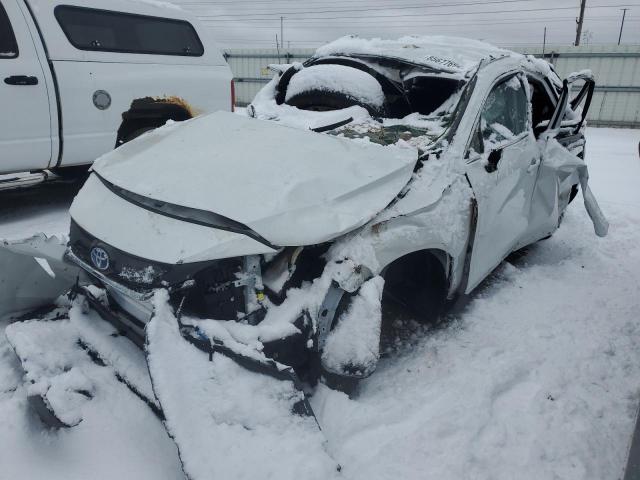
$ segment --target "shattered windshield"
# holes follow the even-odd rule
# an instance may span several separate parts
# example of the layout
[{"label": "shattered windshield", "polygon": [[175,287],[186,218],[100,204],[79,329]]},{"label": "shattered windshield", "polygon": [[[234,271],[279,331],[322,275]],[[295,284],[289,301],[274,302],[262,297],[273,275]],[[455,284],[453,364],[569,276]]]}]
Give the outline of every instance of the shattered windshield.
[{"label": "shattered windshield", "polygon": [[258,118],[281,122],[290,126],[324,132],[349,138],[360,138],[387,145],[403,140],[422,150],[445,133],[453,121],[462,90],[466,83],[464,79],[456,75],[388,59],[366,60],[342,57],[313,59],[303,64],[293,64],[269,84],[257,95],[249,109],[249,114]]}]

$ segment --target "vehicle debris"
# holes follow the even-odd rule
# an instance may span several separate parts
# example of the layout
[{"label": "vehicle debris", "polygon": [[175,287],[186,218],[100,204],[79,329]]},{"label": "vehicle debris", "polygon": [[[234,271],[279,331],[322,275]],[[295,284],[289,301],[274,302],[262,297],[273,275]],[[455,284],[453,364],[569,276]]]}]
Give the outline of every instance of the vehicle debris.
[{"label": "vehicle debris", "polygon": [[[219,112],[158,129],[100,158],[72,206],[69,243],[42,252],[45,239],[7,244],[0,258],[13,262],[7,286],[23,265],[54,284],[52,295],[71,288],[71,321],[85,300],[89,317],[98,314],[144,350],[154,399],[139,374],[117,374],[161,411],[164,424],[178,447],[185,475],[192,479],[241,476],[245,458],[234,452],[240,445],[251,443],[252,463],[275,451],[291,460],[271,475],[327,478],[339,469],[329,454],[309,457],[309,450],[327,452],[307,395],[318,382],[352,391],[359,380],[373,374],[377,366],[385,306],[393,305],[425,323],[437,318],[446,302],[471,292],[509,253],[554,234],[579,187],[597,236],[606,236],[608,224],[589,188],[584,153],[584,120],[595,82],[585,71],[570,77],[585,86],[572,100],[568,81],[562,82],[546,62],[469,40],[440,37],[407,37],[393,41],[347,37],[320,48],[308,62],[283,67],[255,98],[246,117]],[[81,421],[81,404],[68,412],[58,406],[60,395],[33,387],[51,413],[68,427]],[[19,328],[67,328],[65,319],[54,327],[46,321],[15,324],[12,343],[28,371],[36,372],[20,344]],[[56,371],[45,382],[62,384],[66,392],[93,391],[76,377],[75,384]],[[205,436],[215,437],[220,450],[201,452],[198,441]],[[115,371],[130,370],[105,354],[98,356]],[[45,302],[28,298],[9,306],[36,307]],[[27,255],[46,260],[47,269]],[[185,157],[184,144],[193,146]]]}]

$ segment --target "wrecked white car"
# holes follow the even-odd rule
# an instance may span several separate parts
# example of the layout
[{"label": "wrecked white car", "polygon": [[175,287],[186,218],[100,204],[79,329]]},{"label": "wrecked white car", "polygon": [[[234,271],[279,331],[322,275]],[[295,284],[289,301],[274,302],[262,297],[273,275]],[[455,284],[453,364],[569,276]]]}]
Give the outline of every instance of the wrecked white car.
[{"label": "wrecked white car", "polygon": [[[93,309],[140,346],[145,345],[153,388],[136,387],[161,414],[180,451],[187,475],[195,479],[202,466],[186,445],[194,442],[183,421],[187,410],[218,425],[230,420],[200,403],[177,397],[190,397],[178,367],[182,361],[186,372],[194,368],[194,347],[205,352],[202,361],[210,365],[199,381],[215,377],[221,389],[234,384],[221,365],[230,358],[244,370],[291,382],[293,390],[272,394],[297,412],[311,414],[298,380],[346,386],[373,373],[380,355],[380,336],[386,312],[403,312],[420,322],[435,319],[447,302],[472,291],[510,253],[553,234],[579,187],[597,235],[606,236],[608,225],[589,189],[583,129],[595,82],[588,71],[561,81],[547,62],[470,40],[438,37],[409,37],[394,41],[346,37],[324,46],[304,64],[272,66],[276,74],[248,108],[248,116],[219,112],[156,130],[100,158],[71,208],[72,223],[68,244],[38,238],[6,245],[0,257],[14,274],[1,298],[4,313],[51,302],[34,294],[33,281],[50,298],[71,288],[76,317]],[[47,387],[36,391],[44,414],[61,417],[46,394],[56,376],[49,371]],[[77,334],[84,348],[108,363],[97,342],[87,338],[85,321]],[[21,355],[20,327],[13,323],[7,337]],[[251,394],[264,395],[262,382]],[[65,305],[54,310],[65,319]],[[215,455],[204,462],[225,462]]]}]

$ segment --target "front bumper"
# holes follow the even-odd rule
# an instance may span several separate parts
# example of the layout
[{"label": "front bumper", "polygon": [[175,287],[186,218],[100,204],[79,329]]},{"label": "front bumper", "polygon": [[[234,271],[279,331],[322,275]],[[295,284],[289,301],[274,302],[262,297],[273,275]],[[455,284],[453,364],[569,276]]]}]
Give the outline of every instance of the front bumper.
[{"label": "front bumper", "polygon": [[66,259],[82,268],[86,273],[108,292],[110,298],[114,300],[120,308],[135,319],[133,327],[138,330],[143,329],[145,324],[150,320],[153,314],[153,307],[151,300],[153,293],[152,291],[140,292],[130,289],[116,282],[79,258],[71,249],[68,249],[65,255]]},{"label": "front bumper", "polygon": [[[225,258],[203,262],[168,264],[153,261],[130,254],[93,236],[72,220],[71,225],[69,247],[67,254],[68,259],[79,266],[95,280],[99,286],[106,288],[117,303],[130,314],[145,322],[150,319],[152,308],[149,301],[155,289],[164,288],[170,292],[172,301],[176,306],[182,304],[186,312],[201,317],[235,320],[247,310],[247,275],[243,275],[246,265],[246,257]],[[96,246],[108,256],[107,268],[100,270],[92,263],[91,253]]]}]

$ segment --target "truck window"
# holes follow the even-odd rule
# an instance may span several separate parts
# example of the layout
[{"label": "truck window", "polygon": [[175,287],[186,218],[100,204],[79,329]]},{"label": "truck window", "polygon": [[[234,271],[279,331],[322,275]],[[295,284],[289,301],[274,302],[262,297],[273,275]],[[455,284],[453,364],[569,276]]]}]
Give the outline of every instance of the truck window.
[{"label": "truck window", "polygon": [[1,2],[0,3],[0,59],[15,58],[18,56],[18,46],[7,14]]},{"label": "truck window", "polygon": [[83,50],[145,54],[191,56],[202,56],[204,52],[203,46],[193,26],[186,21],[88,8],[71,6],[59,6],[55,8],[55,16],[69,41],[76,48]]}]

